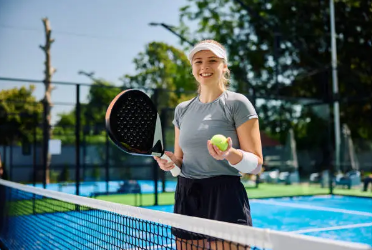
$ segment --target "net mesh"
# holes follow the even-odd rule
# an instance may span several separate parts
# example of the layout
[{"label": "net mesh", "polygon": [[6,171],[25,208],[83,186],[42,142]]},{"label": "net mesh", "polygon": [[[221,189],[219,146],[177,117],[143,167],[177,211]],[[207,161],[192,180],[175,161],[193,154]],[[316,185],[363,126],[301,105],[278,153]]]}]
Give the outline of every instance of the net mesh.
[{"label": "net mesh", "polygon": [[[273,231],[185,216],[142,208],[123,205],[47,190],[26,186],[8,181],[0,180],[0,195],[1,201],[6,201],[0,203],[0,240],[4,248],[9,249],[272,249],[276,250],[307,249],[325,249],[329,250],[338,249],[372,249],[366,245],[340,242],[293,234]],[[177,233],[182,233],[187,239],[176,238]]]}]

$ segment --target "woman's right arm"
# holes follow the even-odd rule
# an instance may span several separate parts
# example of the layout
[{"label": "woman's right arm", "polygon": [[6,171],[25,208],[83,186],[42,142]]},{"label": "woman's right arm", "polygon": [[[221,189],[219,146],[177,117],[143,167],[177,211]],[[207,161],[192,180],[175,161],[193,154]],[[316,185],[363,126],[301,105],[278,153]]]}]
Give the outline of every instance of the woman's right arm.
[{"label": "woman's right arm", "polygon": [[183,152],[179,145],[179,138],[180,130],[175,125],[175,138],[174,153],[167,151],[164,153],[174,162],[167,162],[167,160],[163,159],[160,158],[155,156],[154,158],[157,162],[160,168],[165,171],[169,171],[174,167],[174,163],[176,163],[177,166],[181,168],[183,160]]}]

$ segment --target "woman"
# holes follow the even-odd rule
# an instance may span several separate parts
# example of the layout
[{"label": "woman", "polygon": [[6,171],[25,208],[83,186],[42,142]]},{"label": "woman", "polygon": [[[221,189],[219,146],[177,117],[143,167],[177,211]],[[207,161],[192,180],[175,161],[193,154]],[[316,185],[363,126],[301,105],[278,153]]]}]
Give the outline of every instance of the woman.
[{"label": "woman", "polygon": [[[190,52],[188,57],[192,66],[192,73],[198,84],[198,96],[186,102],[180,103],[176,108],[173,122],[175,126],[175,147],[174,152],[165,152],[175,164],[182,167],[176,190],[174,212],[180,214],[252,226],[249,203],[246,191],[240,180],[240,173],[251,173],[256,174],[260,172],[263,161],[259,128],[258,117],[254,108],[251,103],[244,95],[227,90],[229,71],[227,63],[227,53],[223,46],[214,40],[206,40],[197,44]],[[181,241],[201,245],[209,244],[202,238],[195,239],[192,235],[178,230],[173,230],[173,234],[177,237],[177,249],[189,249],[181,247]],[[210,142],[210,138],[216,134],[224,134],[228,139],[228,147],[224,152]],[[154,156],[161,169],[168,172],[174,167],[173,163]],[[214,242],[210,247],[217,246],[222,244]]]}]

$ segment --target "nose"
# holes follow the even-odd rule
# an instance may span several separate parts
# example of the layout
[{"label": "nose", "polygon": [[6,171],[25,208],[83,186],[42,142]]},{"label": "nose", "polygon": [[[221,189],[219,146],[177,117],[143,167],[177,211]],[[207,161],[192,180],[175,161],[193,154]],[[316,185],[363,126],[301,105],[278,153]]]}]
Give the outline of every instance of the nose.
[{"label": "nose", "polygon": [[202,67],[202,71],[203,70],[209,69],[209,65],[207,63],[203,63],[201,69]]}]

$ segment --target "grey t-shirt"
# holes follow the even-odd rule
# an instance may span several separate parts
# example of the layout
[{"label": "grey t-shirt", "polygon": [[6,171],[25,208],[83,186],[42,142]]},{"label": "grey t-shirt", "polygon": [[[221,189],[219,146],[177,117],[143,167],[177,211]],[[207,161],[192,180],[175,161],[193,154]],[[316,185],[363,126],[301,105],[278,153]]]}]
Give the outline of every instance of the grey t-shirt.
[{"label": "grey t-shirt", "polygon": [[240,147],[237,135],[236,129],[241,125],[250,119],[258,118],[255,109],[249,100],[244,95],[226,90],[215,100],[209,103],[201,103],[198,96],[191,100],[180,103],[176,108],[173,124],[180,129],[179,144],[183,152],[183,162],[180,175],[187,178],[198,179],[211,177],[221,175],[227,175],[240,176],[239,171],[229,165],[227,160],[215,160],[209,153],[207,147],[207,140],[211,139],[214,134],[221,134],[227,137],[231,137],[234,148],[239,149]]}]

